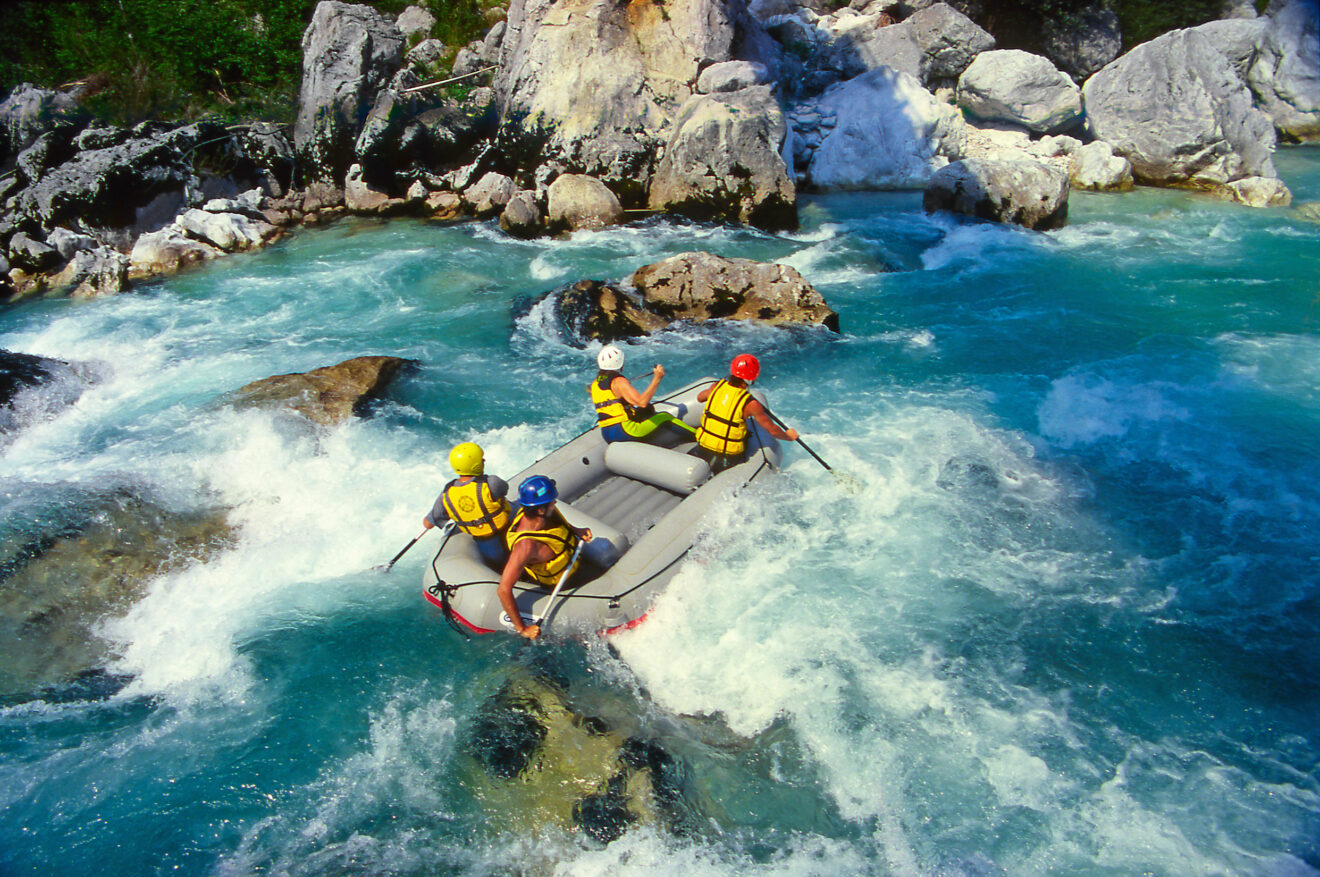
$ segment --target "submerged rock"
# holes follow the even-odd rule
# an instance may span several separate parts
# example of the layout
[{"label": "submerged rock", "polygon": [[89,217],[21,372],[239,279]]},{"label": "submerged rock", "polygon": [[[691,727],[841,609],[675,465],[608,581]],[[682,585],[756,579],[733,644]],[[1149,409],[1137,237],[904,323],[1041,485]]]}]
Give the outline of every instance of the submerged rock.
[{"label": "submerged rock", "polygon": [[[609,844],[633,825],[656,825],[673,831],[685,821],[684,766],[656,740],[617,728],[595,714],[584,715],[570,703],[566,681],[517,666],[502,678],[498,690],[481,704],[459,747],[469,760],[464,785],[501,830],[533,835],[550,828],[581,832],[598,843]],[[618,706],[620,720],[630,725],[632,704]]]},{"label": "submerged rock", "polygon": [[95,633],[100,620],[122,613],[143,595],[152,578],[206,560],[233,543],[234,534],[222,509],[175,512],[126,490],[78,500],[78,518],[52,531],[46,514],[46,531],[38,529],[26,538],[7,538],[0,559],[0,691],[12,695],[73,680],[102,666],[110,656],[110,646]]},{"label": "submerged rock", "polygon": [[87,366],[76,366],[66,362],[33,355],[0,350],[0,448],[4,447],[18,431],[31,424],[46,420],[76,402],[86,387],[94,378]]},{"label": "submerged rock", "polygon": [[318,424],[331,426],[364,412],[364,406],[380,395],[397,374],[416,361],[390,356],[364,356],[307,372],[275,376],[247,384],[231,395],[230,400],[237,407],[277,407],[289,409]]}]

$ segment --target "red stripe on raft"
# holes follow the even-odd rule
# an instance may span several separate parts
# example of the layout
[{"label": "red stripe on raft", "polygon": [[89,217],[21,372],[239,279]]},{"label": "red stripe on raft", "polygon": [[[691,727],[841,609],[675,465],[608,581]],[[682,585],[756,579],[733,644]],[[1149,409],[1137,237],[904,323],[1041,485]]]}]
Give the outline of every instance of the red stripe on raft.
[{"label": "red stripe on raft", "polygon": [[[471,623],[451,608],[449,611],[454,617],[472,632],[478,634],[488,634],[497,632],[493,630],[480,628]],[[423,590],[423,597],[434,606],[443,610],[443,602],[428,591]]]},{"label": "red stripe on raft", "polygon": [[621,625],[603,630],[600,635],[607,636],[622,631],[630,630],[641,624],[648,616],[649,612],[640,616]]}]

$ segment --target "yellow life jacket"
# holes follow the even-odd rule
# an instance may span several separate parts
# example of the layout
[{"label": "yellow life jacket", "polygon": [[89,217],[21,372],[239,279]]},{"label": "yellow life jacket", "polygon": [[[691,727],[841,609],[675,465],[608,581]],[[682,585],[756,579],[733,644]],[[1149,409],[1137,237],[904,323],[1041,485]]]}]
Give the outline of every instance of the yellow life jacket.
[{"label": "yellow life jacket", "polygon": [[716,384],[707,398],[706,405],[696,437],[698,445],[716,453],[727,455],[740,455],[745,451],[747,431],[744,410],[753,397],[747,388],[734,386],[725,379]]},{"label": "yellow life jacket", "polygon": [[508,526],[512,510],[506,499],[496,499],[490,489],[486,476],[481,475],[461,485],[455,480],[446,485],[443,491],[443,505],[450,518],[461,529],[475,538],[488,538],[499,534]]},{"label": "yellow life jacket", "polygon": [[612,381],[619,374],[611,372],[602,374],[590,383],[589,390],[598,418],[597,426],[603,428],[629,419],[629,407],[611,388]]},{"label": "yellow life jacket", "polygon": [[[551,517],[550,526],[543,530],[518,530],[517,525],[524,517],[524,511],[520,509],[505,535],[506,544],[511,553],[517,543],[526,539],[531,539],[550,546],[556,553],[548,562],[529,563],[525,566],[526,572],[538,583],[549,586],[555,585],[569,564],[578,541],[557,509]],[[572,568],[575,572],[580,562],[575,562]]]}]

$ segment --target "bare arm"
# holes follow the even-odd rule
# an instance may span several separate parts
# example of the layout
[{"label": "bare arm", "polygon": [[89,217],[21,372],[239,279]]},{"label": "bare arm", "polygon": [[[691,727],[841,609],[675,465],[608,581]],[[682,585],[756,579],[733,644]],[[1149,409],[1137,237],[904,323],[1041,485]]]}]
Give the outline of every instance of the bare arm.
[{"label": "bare arm", "polygon": [[756,419],[757,423],[765,429],[769,434],[777,439],[793,441],[797,441],[799,434],[793,429],[783,430],[772,421],[759,401],[752,399],[747,404],[744,409],[745,414]]},{"label": "bare arm", "polygon": [[611,390],[631,406],[638,408],[644,407],[650,404],[665,372],[662,366],[656,365],[653,371],[651,381],[646,390],[641,393],[637,392],[628,379],[621,376],[614,379],[611,385]]},{"label": "bare arm", "polygon": [[497,590],[497,595],[515,630],[526,638],[533,639],[539,635],[539,625],[524,625],[513,596],[513,586],[521,577],[527,563],[532,559],[531,555],[536,545],[530,540],[524,540],[516,543],[505,565]]}]

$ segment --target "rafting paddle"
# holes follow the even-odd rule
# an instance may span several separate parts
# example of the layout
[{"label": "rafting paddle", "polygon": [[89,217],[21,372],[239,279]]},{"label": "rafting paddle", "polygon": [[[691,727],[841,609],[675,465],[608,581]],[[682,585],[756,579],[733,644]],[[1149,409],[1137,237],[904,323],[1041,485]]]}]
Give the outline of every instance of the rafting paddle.
[{"label": "rafting paddle", "polygon": [[[835,470],[799,436],[795,441],[828,471],[833,475],[839,483],[854,493],[860,491],[860,485],[850,476]],[[785,422],[763,405],[762,407],[770,418],[781,428],[786,430],[789,428]]]},{"label": "rafting paddle", "polygon": [[[415,537],[386,564],[375,566],[373,570],[388,573],[396,562],[412,547],[423,537],[430,528],[429,527],[424,529]],[[452,521],[445,525],[444,534],[447,539],[455,525]]]},{"label": "rafting paddle", "polygon": [[540,628],[543,624],[544,620],[548,615],[560,590],[573,570],[586,542],[580,539],[569,563],[552,592],[546,604],[546,609],[532,622]]}]

